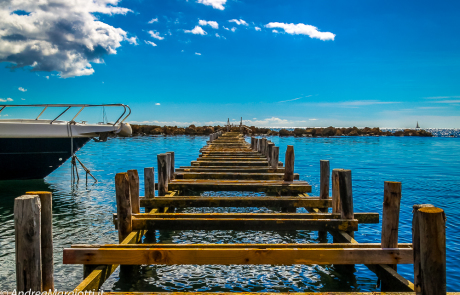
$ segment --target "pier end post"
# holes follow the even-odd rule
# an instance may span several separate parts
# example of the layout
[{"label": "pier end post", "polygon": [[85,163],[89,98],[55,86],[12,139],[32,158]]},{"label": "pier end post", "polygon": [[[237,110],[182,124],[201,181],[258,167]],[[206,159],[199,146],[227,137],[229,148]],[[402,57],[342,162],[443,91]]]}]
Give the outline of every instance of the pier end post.
[{"label": "pier end post", "polygon": [[267,151],[267,155],[266,153],[267,159],[267,160],[271,167],[271,162],[273,151],[273,149],[275,145],[273,142],[268,142]]},{"label": "pier end post", "polygon": [[140,213],[140,207],[139,190],[140,192],[139,185],[139,178],[138,171],[134,169],[130,170],[128,170],[129,183],[130,187],[130,193],[131,201],[132,213],[135,214]]},{"label": "pier end post", "polygon": [[39,195],[24,195],[15,199],[14,204],[15,245],[16,267],[16,292],[25,292],[30,290],[37,291],[42,291],[43,287],[42,274],[42,260],[41,237],[41,207]]},{"label": "pier end post", "polygon": [[[330,164],[328,160],[320,160],[320,199],[324,199],[325,200],[329,199],[329,195],[330,177]],[[328,212],[328,208],[325,208],[320,211],[322,212]]]},{"label": "pier end post", "polygon": [[444,210],[434,207],[424,207],[417,210],[418,218],[420,239],[419,243],[420,267],[420,273],[421,277],[420,284],[420,294],[424,295],[433,294],[446,294],[446,237],[445,224],[446,222]]},{"label": "pier end post", "polygon": [[130,192],[130,185],[129,180],[128,173],[117,173],[115,177],[116,200],[117,206],[118,232],[119,240],[119,244],[131,233],[132,229],[132,212]]},{"label": "pier end post", "polygon": [[340,195],[339,184],[339,179],[338,175],[339,171],[344,170],[342,169],[333,169],[332,172],[332,213],[340,213],[341,211]]},{"label": "pier end post", "polygon": [[294,179],[294,158],[295,160],[294,153],[294,149],[293,145],[288,145],[287,148],[285,156],[285,168],[284,181],[287,181],[292,182]]},{"label": "pier end post", "polygon": [[165,154],[158,154],[157,156],[158,172],[158,196],[165,196],[168,190],[168,182],[169,178],[168,174],[170,170],[170,165],[168,162],[168,154],[164,153]]},{"label": "pier end post", "polygon": [[[339,186],[339,194],[341,206],[341,219],[354,219],[353,199],[352,190],[352,183],[351,170],[338,170]],[[351,231],[347,233],[354,238],[354,233],[355,232]]]},{"label": "pier end post", "polygon": [[41,252],[42,257],[41,261],[42,265],[42,290],[45,291],[54,290],[54,271],[53,248],[53,238],[52,221],[53,217],[52,210],[52,193],[44,191],[32,191],[30,192],[26,192],[26,195],[38,195],[40,200],[41,212]]},{"label": "pier end post", "polygon": [[[173,152],[168,152],[166,153],[170,155],[170,167],[169,176],[169,180],[173,180],[174,178],[175,168],[175,153]],[[216,134],[215,133],[215,138],[217,138]]]},{"label": "pier end post", "polygon": [[279,147],[277,146],[273,146],[272,151],[271,159],[270,164],[271,162],[271,168],[276,169],[278,169],[279,155]]}]

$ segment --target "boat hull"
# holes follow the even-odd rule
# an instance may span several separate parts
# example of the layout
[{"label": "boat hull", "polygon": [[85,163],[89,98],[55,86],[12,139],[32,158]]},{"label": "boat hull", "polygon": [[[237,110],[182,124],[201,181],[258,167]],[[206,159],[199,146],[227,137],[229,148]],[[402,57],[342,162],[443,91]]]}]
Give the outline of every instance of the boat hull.
[{"label": "boat hull", "polygon": [[[61,165],[72,156],[71,151],[71,138],[0,138],[0,180],[31,179],[42,179],[47,176]],[[91,138],[89,137],[80,137],[78,138],[73,138],[73,151],[74,153],[86,144]]]}]

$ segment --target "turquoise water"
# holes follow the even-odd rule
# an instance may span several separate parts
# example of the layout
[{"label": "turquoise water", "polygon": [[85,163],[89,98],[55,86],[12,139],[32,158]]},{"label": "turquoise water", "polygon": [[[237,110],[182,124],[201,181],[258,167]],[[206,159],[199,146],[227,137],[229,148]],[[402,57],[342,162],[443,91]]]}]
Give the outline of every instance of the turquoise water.
[{"label": "turquoise water", "polygon": [[[412,205],[418,203],[430,203],[445,209],[447,216],[447,258],[448,291],[460,291],[460,221],[458,210],[460,203],[460,138],[374,137],[303,138],[289,138],[272,137],[272,141],[280,147],[280,159],[284,160],[284,152],[288,143],[295,146],[295,169],[301,179],[312,183],[312,195],[319,195],[319,159],[330,160],[332,168],[352,169],[355,212],[382,212],[383,181],[402,181],[403,193],[400,218],[400,242],[411,242]],[[87,186],[84,180],[77,185],[70,186],[70,165],[66,163],[44,180],[28,181],[0,181],[0,290],[14,288],[15,284],[13,209],[14,198],[30,190],[48,190],[53,192],[53,217],[55,252],[55,275],[57,288],[69,290],[75,287],[82,279],[82,265],[62,265],[62,249],[76,243],[118,243],[117,234],[112,223],[112,213],[116,212],[114,192],[114,177],[117,172],[138,169],[142,180],[144,167],[156,166],[156,154],[175,150],[176,166],[188,166],[191,160],[195,160],[208,137],[175,136],[177,137],[158,137],[116,138],[104,143],[89,142],[77,155],[88,166],[100,182],[94,184],[89,180]],[[104,290],[175,291],[292,291],[376,291],[376,276],[361,265],[357,265],[355,274],[343,273],[331,266],[306,266],[302,265],[286,266],[191,266],[141,266],[134,278],[119,277],[117,272],[103,285]],[[156,235],[148,237],[148,242],[171,243],[318,243],[317,233],[309,231],[285,232],[239,231],[157,231]],[[355,235],[358,242],[380,242],[381,224],[362,225]],[[412,265],[399,265],[398,271],[412,281]],[[223,212],[241,212],[241,209],[219,209]],[[195,211],[206,212],[211,210],[204,208]],[[259,212],[269,212],[267,208]],[[192,212],[191,208],[183,211]]]}]

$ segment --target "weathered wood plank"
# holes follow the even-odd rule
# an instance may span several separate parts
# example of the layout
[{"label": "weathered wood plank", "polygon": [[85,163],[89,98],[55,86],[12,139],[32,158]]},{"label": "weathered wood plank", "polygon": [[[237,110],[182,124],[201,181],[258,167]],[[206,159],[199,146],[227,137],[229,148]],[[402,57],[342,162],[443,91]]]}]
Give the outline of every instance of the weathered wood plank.
[{"label": "weathered wood plank", "polygon": [[[284,173],[246,173],[224,172],[185,172],[181,173],[183,179],[212,179],[214,180],[221,179],[250,180],[282,180],[284,176]],[[294,176],[294,180],[299,180],[300,176],[296,173]]]},{"label": "weathered wood plank", "polygon": [[266,218],[262,219],[248,218],[244,219],[230,218],[213,218],[207,219],[201,218],[135,218],[133,221],[133,230],[149,229],[186,230],[274,230],[335,230],[354,231],[358,230],[358,220],[326,219],[311,220],[309,219],[286,219]]},{"label": "weathered wood plank", "polygon": [[192,165],[207,166],[267,166],[268,168],[268,162],[266,161],[206,161],[202,160],[204,161],[192,161],[191,163]]},{"label": "weathered wood plank", "polygon": [[[331,200],[321,200],[317,198],[281,197],[202,197],[201,196],[195,197],[180,196],[182,197],[159,197],[152,199],[141,198],[141,207],[161,207],[170,206],[183,208],[184,207],[308,207],[325,208],[331,206]],[[377,224],[378,222],[378,214],[377,216]]]},{"label": "weathered wood plank", "polygon": [[204,265],[211,264],[228,265],[237,264],[241,265],[256,264],[284,265],[301,264],[365,264],[412,264],[412,249],[404,248],[387,249],[369,248],[338,248],[324,249],[316,248],[285,249],[281,248],[267,249],[222,249],[216,248],[166,249],[158,248],[141,249],[93,248],[70,248],[64,249],[63,264],[111,264],[116,263],[128,265],[141,265],[146,264],[150,265],[161,264],[165,265],[184,264]]},{"label": "weathered wood plank", "polygon": [[189,166],[183,166],[180,168],[176,169],[176,172],[224,172],[229,171],[227,172],[242,173],[283,173],[285,168],[281,168],[283,167],[273,169],[273,168],[258,167],[230,166],[211,166],[205,167],[193,166],[195,167]]}]

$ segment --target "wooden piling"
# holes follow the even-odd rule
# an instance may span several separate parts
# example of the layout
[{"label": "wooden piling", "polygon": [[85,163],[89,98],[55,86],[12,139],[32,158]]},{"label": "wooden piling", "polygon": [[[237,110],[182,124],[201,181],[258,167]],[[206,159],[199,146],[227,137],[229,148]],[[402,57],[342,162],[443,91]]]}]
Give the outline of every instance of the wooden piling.
[{"label": "wooden piling", "polygon": [[[173,180],[174,178],[175,168],[175,153],[173,152],[167,152],[167,154],[170,154],[170,165],[169,180]],[[214,134],[215,138],[213,139],[216,139],[218,135]]]},{"label": "wooden piling", "polygon": [[421,282],[420,247],[420,237],[419,222],[418,217],[419,215],[417,211],[422,208],[427,207],[435,207],[430,204],[415,204],[413,205],[412,236],[413,253],[414,267],[414,289],[417,294],[421,294]]},{"label": "wooden piling", "polygon": [[26,192],[26,195],[38,195],[40,199],[41,211],[41,234],[42,276],[43,291],[54,290],[54,274],[53,251],[53,243],[52,220],[53,215],[52,212],[52,193],[44,191],[34,191],[30,192]]},{"label": "wooden piling", "polygon": [[[328,199],[329,197],[330,174],[330,164],[328,160],[320,160],[320,199]],[[327,208],[325,211],[323,208],[322,212],[327,212]]]},{"label": "wooden piling", "polygon": [[128,173],[117,173],[115,177],[116,201],[117,205],[118,227],[118,234],[120,243],[131,233],[132,229],[132,213],[130,191],[130,185],[128,175]]},{"label": "wooden piling", "polygon": [[446,294],[446,246],[445,223],[445,215],[442,209],[434,207],[425,207],[418,210],[418,216],[420,239],[420,263],[421,287],[420,294],[424,295],[433,294]]},{"label": "wooden piling", "polygon": [[256,148],[256,150],[259,154],[261,151],[261,140],[260,138],[256,138],[256,144],[257,142]]},{"label": "wooden piling", "polygon": [[168,173],[170,170],[170,165],[168,162],[168,154],[158,154],[157,156],[158,172],[158,195],[160,196],[165,196],[168,190]]},{"label": "wooden piling", "polygon": [[130,187],[130,193],[131,201],[132,213],[137,214],[135,213],[140,213],[139,188],[139,178],[138,171],[134,169],[132,170],[128,170],[129,183]]},{"label": "wooden piling", "polygon": [[214,133],[210,134],[209,142],[212,143],[214,138],[214,134],[212,134]]},{"label": "wooden piling", "polygon": [[271,160],[273,152],[273,147],[276,145],[272,142],[268,142],[267,149],[267,151],[266,156],[269,163],[271,163]]},{"label": "wooden piling", "polygon": [[338,176],[339,171],[344,170],[342,169],[333,169],[332,174],[332,213],[340,213],[341,211],[340,195],[339,184],[339,180]]},{"label": "wooden piling", "polygon": [[255,142],[255,138],[253,135],[251,138],[251,149],[254,150]]},{"label": "wooden piling", "polygon": [[[401,182],[394,182],[384,181],[384,195],[383,210],[382,227],[381,242],[382,248],[395,248],[398,244],[399,214],[400,210],[401,192]],[[396,264],[391,267],[396,270]],[[382,292],[384,289],[382,283]]]},{"label": "wooden piling", "polygon": [[285,170],[284,181],[293,181],[294,177],[294,148],[292,145],[288,145],[287,148],[285,156]]},{"label": "wooden piling", "polygon": [[271,168],[276,169],[278,169],[279,155],[279,147],[275,146],[272,149],[272,153],[270,161],[270,164]]},{"label": "wooden piling", "polygon": [[[353,199],[352,190],[352,185],[351,170],[340,170],[338,173],[339,183],[339,187],[341,207],[341,219],[354,219]],[[350,236],[354,236],[354,232],[349,232]]]},{"label": "wooden piling", "polygon": [[155,187],[154,172],[154,168],[152,167],[147,167],[149,168],[144,168],[144,187],[145,191],[144,193],[146,198],[154,198],[155,196]]},{"label": "wooden piling", "polygon": [[41,210],[40,199],[38,195],[24,195],[15,199],[14,206],[15,238],[16,270],[16,292],[25,292],[30,290],[35,291],[43,291],[42,274],[42,260],[41,237]]}]

